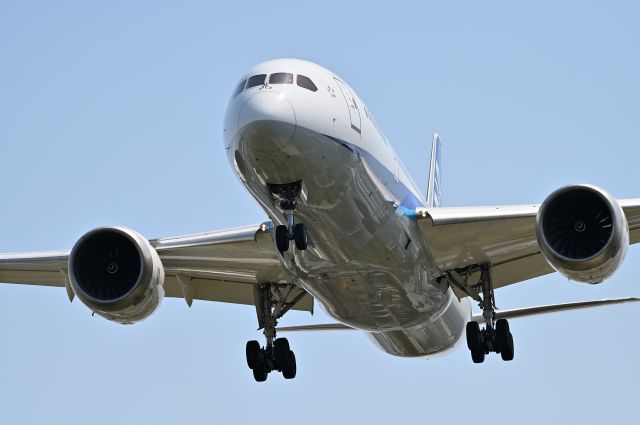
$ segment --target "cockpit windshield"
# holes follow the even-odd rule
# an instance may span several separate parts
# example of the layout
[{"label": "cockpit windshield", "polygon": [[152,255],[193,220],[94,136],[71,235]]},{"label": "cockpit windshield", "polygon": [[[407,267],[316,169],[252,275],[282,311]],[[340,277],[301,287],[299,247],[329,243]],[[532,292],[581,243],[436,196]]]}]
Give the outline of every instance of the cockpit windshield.
[{"label": "cockpit windshield", "polygon": [[310,78],[307,77],[303,75],[297,75],[297,85],[299,86],[307,89],[314,92],[317,91],[317,88]]},{"label": "cockpit windshield", "polygon": [[289,73],[274,73],[270,75],[269,80],[269,84],[292,84],[293,82],[293,74]]},{"label": "cockpit windshield", "polygon": [[[257,74],[259,75],[254,75],[243,81],[239,84],[234,94],[234,97],[238,96],[243,90],[258,86],[266,85],[267,79],[267,74]],[[268,84],[293,84],[294,80],[294,74],[283,72],[271,73],[268,79]],[[318,90],[316,86],[311,79],[303,75],[296,75],[296,82],[297,86],[304,88],[313,92]]]},{"label": "cockpit windshield", "polygon": [[255,86],[264,85],[267,75],[265,74],[259,74],[257,75],[251,76],[247,81],[246,88],[248,89]]},{"label": "cockpit windshield", "polygon": [[236,97],[243,91],[247,80],[246,79],[242,81],[241,81],[238,86],[235,92],[234,93],[234,98]]}]

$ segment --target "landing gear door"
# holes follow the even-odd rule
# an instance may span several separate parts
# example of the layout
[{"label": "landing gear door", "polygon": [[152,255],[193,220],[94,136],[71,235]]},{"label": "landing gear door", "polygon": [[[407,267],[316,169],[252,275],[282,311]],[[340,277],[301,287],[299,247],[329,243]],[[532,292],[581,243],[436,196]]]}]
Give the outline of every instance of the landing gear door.
[{"label": "landing gear door", "polygon": [[358,105],[350,89],[340,80],[334,77],[337,84],[340,89],[347,104],[351,122],[351,128],[360,135],[361,133],[361,119]]}]

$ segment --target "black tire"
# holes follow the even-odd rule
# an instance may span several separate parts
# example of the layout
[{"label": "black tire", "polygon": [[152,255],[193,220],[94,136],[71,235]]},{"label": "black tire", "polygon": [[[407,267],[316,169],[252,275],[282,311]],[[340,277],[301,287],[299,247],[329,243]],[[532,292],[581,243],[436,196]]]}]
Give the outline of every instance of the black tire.
[{"label": "black tire", "polygon": [[514,345],[513,338],[511,333],[509,333],[507,338],[506,347],[500,352],[501,356],[504,361],[509,361],[513,360],[514,356]]},{"label": "black tire", "polygon": [[287,338],[279,338],[274,341],[274,358],[277,368],[282,371],[286,369],[288,366],[290,358],[289,354],[290,348]]},{"label": "black tire", "polygon": [[484,351],[478,350],[472,350],[471,353],[472,361],[477,364],[479,363],[483,363],[485,358],[485,354]]},{"label": "black tire", "polygon": [[253,340],[247,342],[246,347],[246,356],[247,364],[250,369],[254,369],[255,365],[261,362],[260,354],[261,350],[260,345],[258,341]]},{"label": "black tire", "polygon": [[291,379],[295,378],[297,371],[296,360],[295,355],[293,351],[289,351],[289,355],[288,364],[287,368],[286,368],[282,370],[283,376],[286,379]]},{"label": "black tire", "polygon": [[279,252],[283,253],[287,251],[289,247],[289,238],[288,231],[287,227],[283,225],[276,226],[275,233],[276,245]]},{"label": "black tire", "polygon": [[262,382],[266,381],[268,374],[266,370],[266,368],[263,362],[258,362],[260,363],[256,364],[254,368],[252,369],[254,378],[257,382]]},{"label": "black tire", "polygon": [[475,351],[482,351],[482,337],[480,329],[479,323],[473,321],[467,323],[466,328],[466,333],[467,345],[470,351],[474,352]]},{"label": "black tire", "polygon": [[495,333],[496,343],[496,347],[497,351],[501,353],[504,350],[508,349],[508,344],[510,332],[509,327],[508,321],[505,319],[499,319],[496,323]]},{"label": "black tire", "polygon": [[308,236],[307,232],[306,227],[303,223],[296,223],[293,230],[296,248],[299,250],[306,250],[308,243]]}]

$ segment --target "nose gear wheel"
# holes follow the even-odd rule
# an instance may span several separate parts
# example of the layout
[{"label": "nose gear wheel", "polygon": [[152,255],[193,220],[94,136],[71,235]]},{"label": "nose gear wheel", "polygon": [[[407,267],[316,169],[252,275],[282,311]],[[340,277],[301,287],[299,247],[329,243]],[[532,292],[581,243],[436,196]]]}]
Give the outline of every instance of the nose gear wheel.
[{"label": "nose gear wheel", "polygon": [[306,199],[306,193],[302,181],[286,184],[269,184],[269,189],[274,202],[287,218],[287,225],[278,225],[275,229],[275,240],[278,251],[282,254],[288,251],[290,243],[293,240],[297,249],[301,251],[306,250],[308,246],[308,235],[306,227],[303,223],[295,223],[295,215],[299,198]]}]

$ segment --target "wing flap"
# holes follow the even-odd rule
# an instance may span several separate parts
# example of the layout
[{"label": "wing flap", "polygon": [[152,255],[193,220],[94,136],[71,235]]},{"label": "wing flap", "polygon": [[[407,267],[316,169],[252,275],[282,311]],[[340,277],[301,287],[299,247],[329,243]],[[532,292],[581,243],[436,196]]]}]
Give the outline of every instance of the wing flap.
[{"label": "wing flap", "polygon": [[18,254],[0,254],[0,282],[8,282],[22,284],[65,287],[65,277],[63,273],[67,268],[67,262],[69,251],[50,251],[48,252],[38,252]]},{"label": "wing flap", "polygon": [[29,271],[21,270],[2,270],[0,273],[0,282],[43,286],[64,287],[65,285],[64,275],[59,271],[27,270]]},{"label": "wing flap", "polygon": [[[177,275],[167,275],[165,279],[165,296],[173,298],[180,298],[221,302],[255,306],[254,295],[254,288],[255,284],[251,283],[232,281],[225,281],[217,279],[198,277],[191,277],[181,273],[180,275],[187,288],[183,288],[183,284],[178,279]],[[313,298],[307,294],[291,308],[293,310],[312,312],[314,303]]]}]

